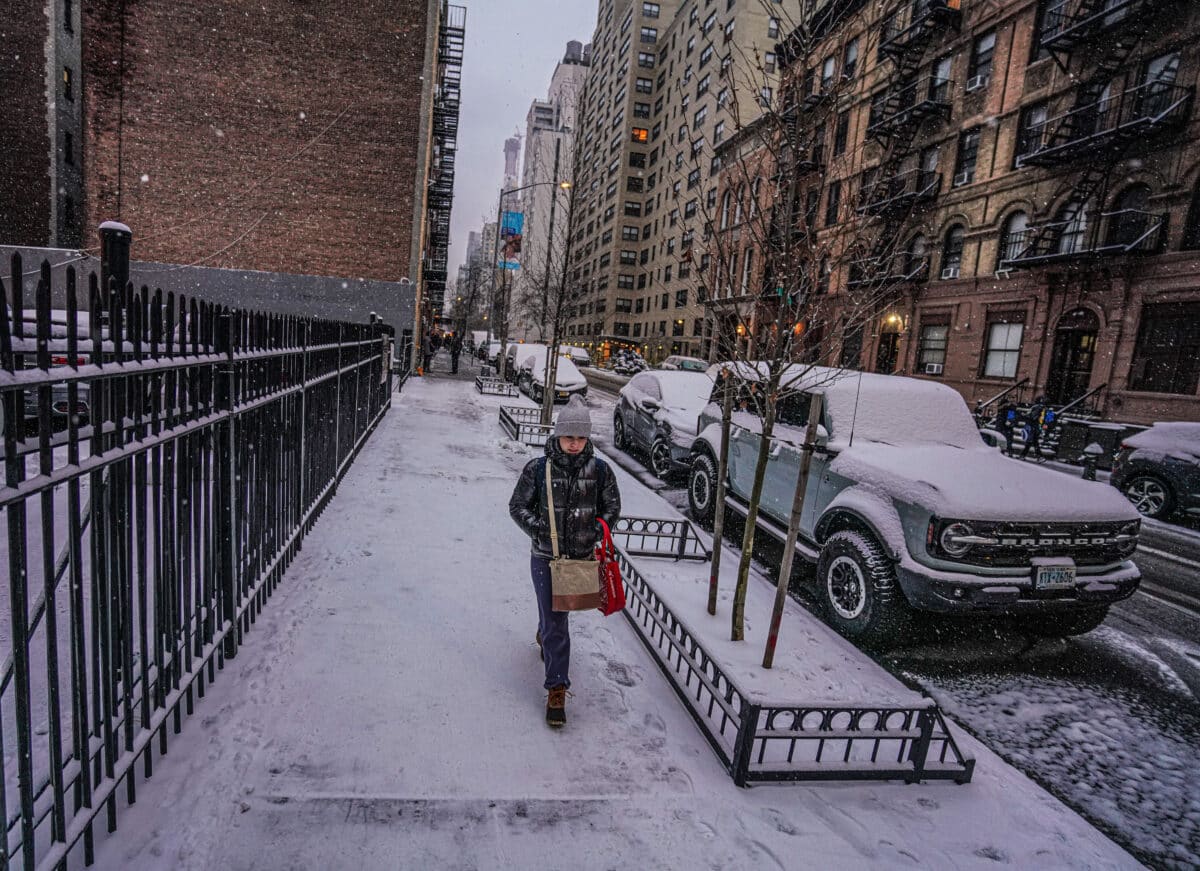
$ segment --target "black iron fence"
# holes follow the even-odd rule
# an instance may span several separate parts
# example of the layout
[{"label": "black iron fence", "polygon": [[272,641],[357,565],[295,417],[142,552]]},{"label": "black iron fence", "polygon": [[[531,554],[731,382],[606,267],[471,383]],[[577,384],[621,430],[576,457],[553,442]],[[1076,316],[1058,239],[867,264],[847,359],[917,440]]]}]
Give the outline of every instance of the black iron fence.
[{"label": "black iron fence", "polygon": [[5,867],[64,868],[68,851],[81,840],[85,864],[93,861],[93,826],[102,809],[109,832],[117,827],[120,788],[128,804],[136,800],[138,777],[150,778],[170,739],[240,644],[366,438],[390,405],[389,339],[379,323],[352,324],[235,310],[109,281],[70,269],[53,289],[49,265],[32,272],[32,299],[19,256],[12,263],[0,328],[0,407],[3,417],[5,483],[0,494],[7,524],[8,610],[0,608],[0,632],[11,651],[0,675],[0,746],[5,764],[0,799]]},{"label": "black iron fence", "polygon": [[515,406],[501,406],[499,412],[499,423],[509,437],[524,444],[536,447],[544,446],[553,431],[553,426],[540,423],[541,409],[537,407]]}]

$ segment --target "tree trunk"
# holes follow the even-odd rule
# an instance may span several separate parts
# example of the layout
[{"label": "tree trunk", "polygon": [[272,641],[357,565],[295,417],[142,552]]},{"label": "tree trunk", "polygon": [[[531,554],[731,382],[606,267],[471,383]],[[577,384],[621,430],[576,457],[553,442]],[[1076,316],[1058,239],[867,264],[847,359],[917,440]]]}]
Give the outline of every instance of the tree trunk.
[{"label": "tree trunk", "polygon": [[553,409],[559,351],[559,345],[556,340],[548,349],[546,372],[547,383],[543,383],[543,392],[540,421],[544,425],[549,425],[553,417]]},{"label": "tree trunk", "polygon": [[716,615],[724,526],[726,485],[728,467],[728,456],[733,396],[733,380],[731,372],[722,376],[725,381],[722,410],[721,429],[721,437],[718,462],[717,485],[714,508],[713,551],[708,602],[708,614]]},{"label": "tree trunk", "polygon": [[731,639],[735,641],[744,641],[744,612],[745,598],[756,528],[756,523],[770,449],[770,440],[775,420],[775,400],[773,396],[776,387],[772,384],[765,414],[762,421],[762,433],[743,539],[741,557],[739,563],[735,592],[731,625]]},{"label": "tree trunk", "polygon": [[811,460],[821,414],[823,396],[816,394],[812,399],[805,439],[802,449],[800,470],[793,500],[787,535],[777,582],[776,595],[762,664],[765,669],[772,667],[783,610],[789,585],[795,550],[808,482],[810,478]]}]

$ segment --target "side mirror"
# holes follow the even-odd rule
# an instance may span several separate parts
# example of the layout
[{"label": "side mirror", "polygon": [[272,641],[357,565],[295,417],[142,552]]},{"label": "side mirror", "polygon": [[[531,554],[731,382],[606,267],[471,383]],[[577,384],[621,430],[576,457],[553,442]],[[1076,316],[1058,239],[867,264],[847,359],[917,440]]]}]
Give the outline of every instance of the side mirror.
[{"label": "side mirror", "polygon": [[650,397],[644,397],[641,401],[641,406],[645,411],[650,412],[658,411],[661,407],[660,403],[656,400]]},{"label": "side mirror", "polygon": [[825,448],[828,444],[829,438],[829,434],[823,425],[819,424],[818,425],[815,438],[815,442],[818,448]]}]

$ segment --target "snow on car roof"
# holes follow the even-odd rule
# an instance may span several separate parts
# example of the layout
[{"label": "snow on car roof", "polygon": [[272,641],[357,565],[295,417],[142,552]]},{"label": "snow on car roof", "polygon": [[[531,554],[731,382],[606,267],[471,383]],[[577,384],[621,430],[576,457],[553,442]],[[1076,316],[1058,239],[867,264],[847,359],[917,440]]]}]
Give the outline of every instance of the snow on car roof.
[{"label": "snow on car roof", "polygon": [[1143,456],[1150,454],[1160,455],[1164,458],[1180,459],[1193,462],[1200,462],[1200,423],[1184,422],[1162,422],[1154,424],[1148,429],[1124,440],[1124,444],[1135,449]]}]

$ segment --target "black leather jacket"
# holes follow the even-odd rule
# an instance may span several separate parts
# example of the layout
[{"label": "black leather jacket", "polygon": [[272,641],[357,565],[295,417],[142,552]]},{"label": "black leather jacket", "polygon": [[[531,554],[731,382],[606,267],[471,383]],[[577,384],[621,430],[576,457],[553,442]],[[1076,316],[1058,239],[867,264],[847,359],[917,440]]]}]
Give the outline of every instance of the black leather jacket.
[{"label": "black leather jacket", "polygon": [[[571,456],[562,451],[556,437],[547,440],[545,455],[550,466],[560,555],[578,559],[590,558],[602,534],[595,518],[602,517],[611,529],[620,515],[621,507],[619,490],[613,470],[596,457],[590,439],[581,454]],[[545,487],[545,474],[541,457],[526,463],[509,502],[510,516],[532,540],[532,554],[549,559],[552,553]]]}]

